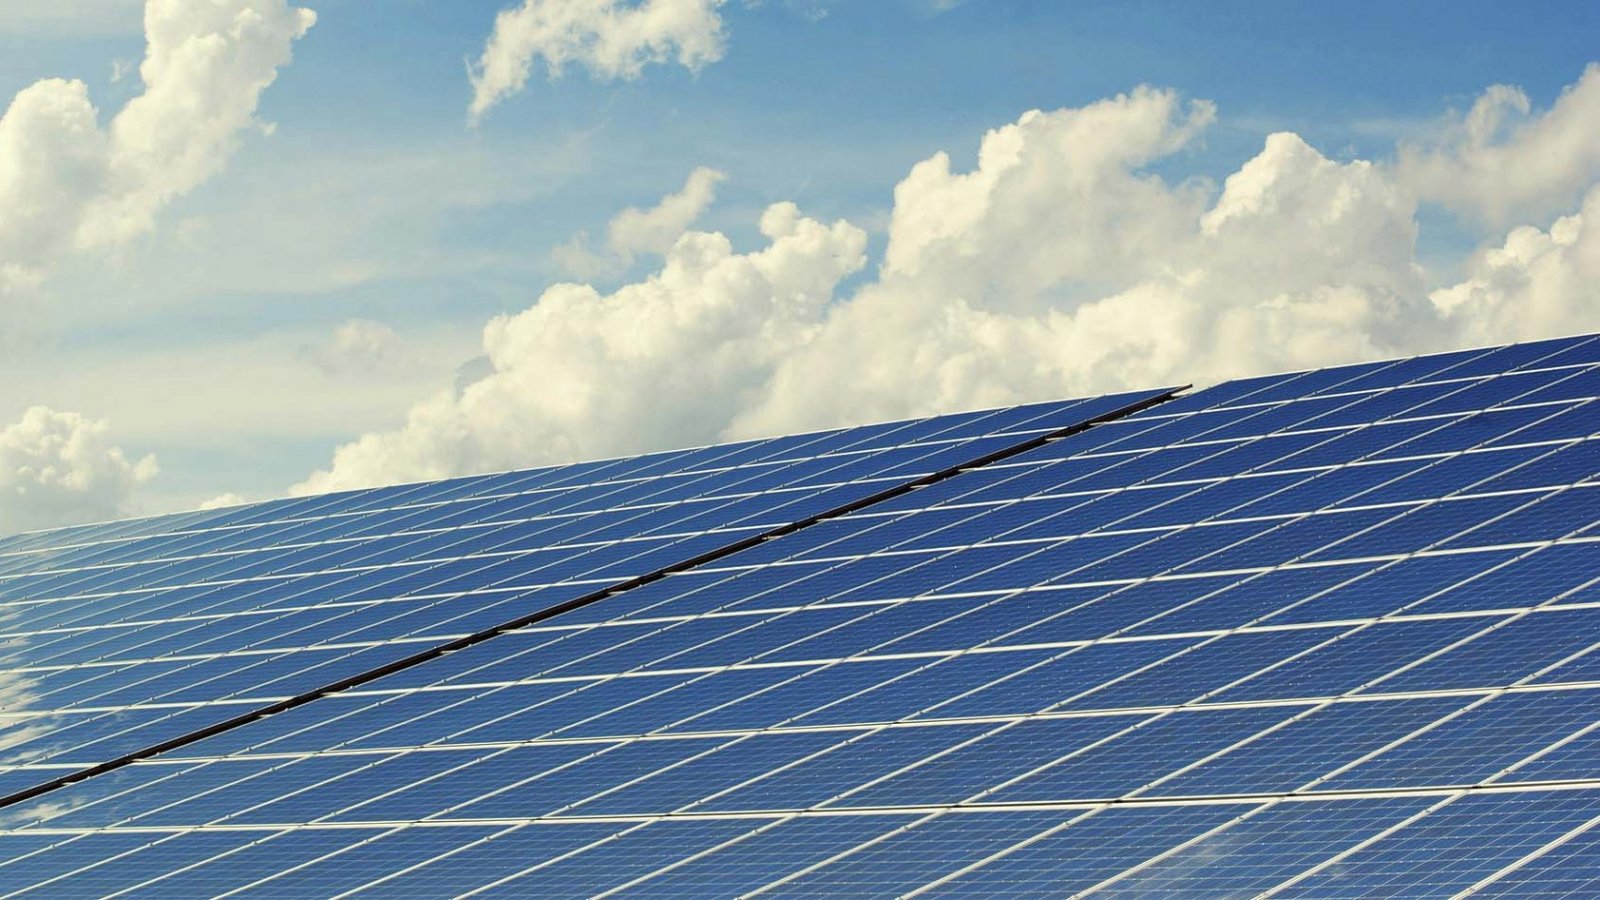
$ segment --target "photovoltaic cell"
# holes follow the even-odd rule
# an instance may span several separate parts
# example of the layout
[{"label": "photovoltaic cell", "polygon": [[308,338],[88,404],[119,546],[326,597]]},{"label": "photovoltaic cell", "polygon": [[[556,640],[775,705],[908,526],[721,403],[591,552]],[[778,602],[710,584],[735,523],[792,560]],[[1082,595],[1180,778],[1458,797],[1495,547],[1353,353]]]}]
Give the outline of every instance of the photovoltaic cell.
[{"label": "photovoltaic cell", "polygon": [[[7,680],[1,789],[22,793],[0,812],[0,884],[25,894],[504,895],[1132,894],[1320,896],[1583,893],[1600,881],[1600,701],[1599,535],[1600,339],[1583,337],[1237,381],[1120,412],[1161,392],[1048,404],[30,534],[0,540],[0,664]],[[25,790],[71,773],[80,779],[30,797]]]}]

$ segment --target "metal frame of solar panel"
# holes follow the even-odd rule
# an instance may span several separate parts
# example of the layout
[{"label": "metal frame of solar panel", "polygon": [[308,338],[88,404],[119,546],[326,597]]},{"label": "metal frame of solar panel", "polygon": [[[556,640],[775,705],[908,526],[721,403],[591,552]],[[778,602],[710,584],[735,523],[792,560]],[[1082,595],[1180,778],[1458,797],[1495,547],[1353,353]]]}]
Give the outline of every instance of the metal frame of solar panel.
[{"label": "metal frame of solar panel", "polygon": [[1583,337],[1237,381],[1178,396],[1159,391],[20,536],[0,543],[0,593],[9,617],[8,805],[0,809],[0,889],[19,895],[429,895],[1155,893],[1315,896],[1593,893],[1600,871],[1600,338]]}]

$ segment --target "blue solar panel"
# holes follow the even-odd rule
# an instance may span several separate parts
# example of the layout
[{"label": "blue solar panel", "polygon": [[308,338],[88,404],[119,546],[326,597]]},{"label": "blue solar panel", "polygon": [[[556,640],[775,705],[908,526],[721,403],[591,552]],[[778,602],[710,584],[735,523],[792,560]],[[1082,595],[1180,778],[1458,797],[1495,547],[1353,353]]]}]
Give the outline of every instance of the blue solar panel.
[{"label": "blue solar panel", "polygon": [[8,675],[0,840],[0,885],[49,893],[360,895],[699,893],[713,895],[1075,893],[1343,896],[1582,891],[1600,878],[1593,834],[1600,830],[1600,492],[1600,339],[1586,337],[1232,382],[1170,399],[1162,392],[1026,407],[17,536],[0,542]]},{"label": "blue solar panel", "polygon": [[0,558],[0,595],[10,602],[5,662],[12,692],[22,697],[8,708],[27,712],[26,733],[11,742],[10,753],[37,768],[39,781],[161,742],[383,666],[453,638],[469,635],[722,547],[812,513],[1077,423],[1143,397],[1123,397],[1025,407],[574,467],[362,492],[317,503],[316,516],[276,522],[225,511],[209,522],[173,516],[176,532],[144,528],[125,540],[73,529]]}]

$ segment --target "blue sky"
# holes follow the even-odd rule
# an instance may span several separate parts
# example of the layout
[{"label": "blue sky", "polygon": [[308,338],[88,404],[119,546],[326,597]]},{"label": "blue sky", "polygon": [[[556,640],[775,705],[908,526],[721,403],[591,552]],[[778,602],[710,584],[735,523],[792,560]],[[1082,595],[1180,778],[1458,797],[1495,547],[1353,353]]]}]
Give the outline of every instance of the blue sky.
[{"label": "blue sky", "polygon": [[[1188,272],[1255,273],[1247,245],[1210,246],[1199,216],[1223,203],[1225,180],[1262,152],[1268,134],[1292,131],[1331,167],[1292,152],[1260,166],[1300,165],[1373,202],[1370,219],[1415,244],[1377,280],[1331,275],[1273,288],[1291,299],[1360,290],[1370,315],[1299,355],[1245,354],[1251,365],[1280,368],[1436,348],[1438,325],[1394,309],[1484,276],[1481,249],[1499,247],[1517,225],[1545,230],[1579,209],[1596,175],[1600,146],[1578,140],[1577,159],[1521,193],[1449,185],[1493,178],[1499,151],[1543,161],[1536,127],[1600,54],[1600,8],[1580,3],[1315,4],[882,0],[702,1],[721,27],[722,55],[692,71],[669,57],[618,79],[578,61],[552,80],[535,54],[531,80],[470,126],[468,63],[480,57],[505,6],[633,9],[645,0],[542,0],[478,2],[299,0],[317,16],[303,36],[280,35],[274,83],[236,98],[259,123],[233,129],[204,174],[159,197],[138,233],[19,259],[31,274],[28,288],[0,298],[0,428],[40,406],[82,420],[35,426],[64,433],[102,421],[95,452],[159,460],[158,476],[87,464],[102,480],[60,511],[17,475],[0,492],[31,510],[12,524],[193,505],[219,495],[274,496],[323,469],[333,486],[523,464],[993,402],[1113,388],[1138,378],[1240,375],[1200,356],[1102,378],[1067,358],[1091,300],[1160,294],[1180,259]],[[588,248],[604,257],[608,223],[623,208],[651,209],[699,166],[726,175],[679,231],[726,234],[735,262],[775,241],[757,227],[769,205],[792,200],[809,222],[845,220],[864,235],[863,259],[825,277],[804,322],[783,321],[781,348],[764,346],[694,393],[719,397],[696,405],[678,395],[643,399],[691,426],[631,426],[606,417],[673,373],[604,344],[620,372],[543,361],[562,328],[593,341],[596,322],[541,301],[551,284],[584,281],[618,311],[605,322],[660,321],[626,305],[686,302],[629,293],[671,262],[665,245],[619,255],[579,273],[551,252],[586,231]],[[147,50],[137,0],[23,1],[20,12],[0,13],[0,96],[12,97],[44,77],[83,79],[103,127],[146,87],[134,69]],[[833,406],[789,395],[826,353],[884,354],[883,369],[915,369],[914,353],[843,331],[894,327],[949,302],[1006,318],[1004,343],[942,350],[972,363],[919,374],[926,396],[897,382],[835,385]],[[895,188],[919,162],[944,151],[955,177],[979,167],[979,141],[1033,109],[1062,114],[1061,130],[1019,139],[1064,155],[1034,172],[1001,172],[965,232],[922,247],[897,227],[917,214],[943,220],[943,193],[896,202]],[[1185,132],[1181,113],[1148,107],[1116,115],[1169,117],[1159,149],[1095,148],[1065,118],[1142,84],[1215,105]],[[1102,255],[1089,238],[1039,236],[1027,196],[1047,200],[1057,190],[1061,207],[1163,235],[1123,268],[1053,269],[1042,261]],[[1544,330],[1587,328],[1593,297],[1539,294],[1456,319],[1446,343],[1535,336],[1490,325],[1515,303],[1538,304]],[[1530,104],[1483,147],[1464,147],[1462,116],[1494,84],[1518,86]],[[962,263],[950,293],[883,268],[891,240],[925,253],[921,271]],[[1027,258],[1051,270],[997,301],[1014,265],[1006,242],[1045,240]],[[685,330],[660,344],[678,349],[775,333],[769,320],[750,331]],[[1019,345],[1043,355],[1034,381],[993,374],[989,359],[1014,358]],[[497,315],[519,323],[520,335],[487,363],[481,331]],[[511,417],[489,424],[463,400],[462,385],[499,376],[481,389]],[[1084,186],[1050,178],[1101,152],[1121,160]],[[457,404],[431,425],[407,426],[408,409],[454,390]],[[13,455],[36,469],[56,451],[15,431]],[[1355,239],[1336,265],[1358,270],[1383,248]],[[1546,130],[1572,134],[1592,107],[1576,104]],[[1379,201],[1363,160],[1407,199]],[[334,464],[334,448],[376,435],[357,460]],[[585,409],[530,393],[567,391],[585,385]],[[288,10],[283,0],[222,0],[230,8]],[[1413,145],[1433,165],[1402,166],[1397,144]],[[771,290],[728,302],[790,304]],[[1331,320],[1323,305],[1297,329],[1315,331]],[[1197,343],[1217,345],[1236,329],[1195,333]],[[835,232],[831,254],[853,248],[851,234]],[[1162,305],[1211,302],[1183,293]],[[19,167],[27,184],[54,181]],[[1294,252],[1260,246],[1263,259]]]}]

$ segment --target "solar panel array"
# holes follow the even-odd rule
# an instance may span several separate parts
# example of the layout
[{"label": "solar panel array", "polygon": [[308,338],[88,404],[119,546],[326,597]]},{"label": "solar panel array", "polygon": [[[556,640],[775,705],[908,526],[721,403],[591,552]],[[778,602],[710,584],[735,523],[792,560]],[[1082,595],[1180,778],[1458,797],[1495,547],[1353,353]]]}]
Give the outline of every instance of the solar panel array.
[{"label": "solar panel array", "polygon": [[228,511],[37,534],[0,546],[0,596],[6,603],[5,694],[13,698],[0,790],[7,794],[281,702],[634,579],[935,471],[1145,399],[1142,395],[1031,407],[574,466],[267,504]]},{"label": "solar panel array", "polygon": [[0,542],[0,599],[6,613],[0,895],[468,895],[1179,894],[1298,896],[1594,895],[1600,884],[1600,341],[1587,337],[1237,381],[1178,396],[1155,391],[26,535]]}]

